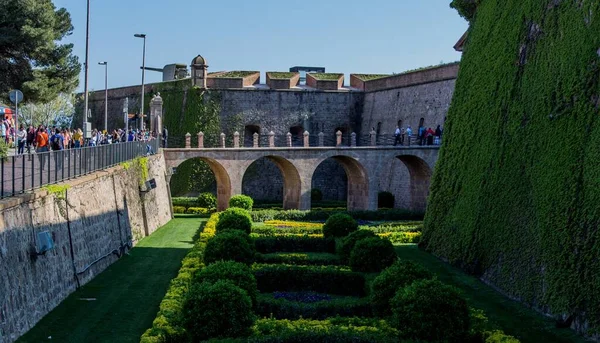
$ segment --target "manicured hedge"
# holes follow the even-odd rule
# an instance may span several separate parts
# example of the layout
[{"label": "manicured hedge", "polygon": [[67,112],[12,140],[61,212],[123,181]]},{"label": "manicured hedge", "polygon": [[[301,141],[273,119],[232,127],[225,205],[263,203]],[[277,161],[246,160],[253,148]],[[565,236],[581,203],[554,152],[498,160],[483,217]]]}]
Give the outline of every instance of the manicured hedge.
[{"label": "manicured hedge", "polygon": [[341,265],[342,261],[339,257],[333,254],[325,253],[313,253],[309,254],[305,253],[272,253],[270,254],[257,254],[256,258],[256,262],[260,263],[271,264],[307,265]]},{"label": "manicured hedge", "polygon": [[310,211],[288,210],[283,211],[277,210],[260,210],[251,212],[253,222],[262,222],[268,220],[283,220],[306,221],[326,221],[332,214],[339,213],[347,213],[357,220],[381,221],[404,220],[422,220],[424,215],[422,212],[414,212],[406,210],[396,209],[382,209],[375,211],[348,211],[336,209],[337,210],[314,210]]},{"label": "manicured hedge", "polygon": [[199,239],[194,246],[182,261],[182,266],[179,271],[177,276],[171,282],[165,296],[159,306],[159,310],[156,317],[153,322],[151,327],[141,337],[141,343],[155,343],[167,341],[176,341],[185,342],[187,339],[187,334],[183,326],[181,319],[181,315],[185,298],[184,297],[188,290],[196,273],[204,266],[203,259],[203,255],[207,242],[215,233],[214,228],[201,225],[200,229],[202,232]]},{"label": "manicured hedge", "polygon": [[206,264],[209,264],[221,261],[233,261],[243,263],[249,265],[254,262],[255,250],[252,239],[245,233],[239,230],[228,230],[218,234],[207,242],[205,250],[204,260]]},{"label": "manicured hedge", "polygon": [[252,226],[252,222],[249,214],[247,210],[241,208],[233,207],[221,213],[218,221],[216,227],[218,233],[229,230],[239,230],[247,234],[251,233]]},{"label": "manicured hedge", "polygon": [[326,237],[343,237],[347,236],[358,229],[358,224],[354,218],[348,214],[342,213],[337,213],[330,216],[326,221],[323,227],[323,235]]},{"label": "manicured hedge", "polygon": [[344,263],[348,263],[349,261],[352,250],[358,241],[368,238],[376,237],[375,233],[371,231],[367,230],[359,230],[352,233],[343,239],[338,247],[337,252],[341,259]]},{"label": "manicured hedge", "polygon": [[255,246],[257,251],[264,254],[280,252],[312,252],[335,253],[336,248],[335,239],[331,238],[300,236],[276,236],[274,237],[259,237],[254,239]]},{"label": "manicured hedge", "polygon": [[231,207],[240,208],[249,211],[251,211],[253,207],[253,200],[251,197],[244,195],[235,195],[230,198],[229,202],[229,206]]},{"label": "manicured hedge", "polygon": [[186,208],[186,209],[190,207],[204,207],[199,204],[198,199],[199,198],[187,197],[172,197],[171,199],[173,207],[174,206],[178,206]]},{"label": "manicured hedge", "polygon": [[392,244],[389,240],[378,237],[372,237],[359,240],[352,249],[349,260],[349,264],[353,271],[364,272],[378,272],[392,265],[398,258],[394,248]]},{"label": "manicured hedge", "polygon": [[354,296],[363,296],[366,294],[365,285],[365,279],[363,274],[353,272],[345,268],[330,266],[312,266],[270,265],[256,264],[252,266],[256,278],[259,291],[266,293],[281,291],[312,291],[320,293],[324,293]]},{"label": "manicured hedge", "polygon": [[266,317],[272,317],[278,319],[298,319],[302,318],[309,319],[325,319],[331,317],[339,316],[350,317],[354,316],[365,317],[370,317],[372,314],[370,303],[367,298],[334,298],[330,300],[308,303],[297,302],[284,299],[275,299],[272,294],[261,294],[258,299],[256,312],[259,316]]}]

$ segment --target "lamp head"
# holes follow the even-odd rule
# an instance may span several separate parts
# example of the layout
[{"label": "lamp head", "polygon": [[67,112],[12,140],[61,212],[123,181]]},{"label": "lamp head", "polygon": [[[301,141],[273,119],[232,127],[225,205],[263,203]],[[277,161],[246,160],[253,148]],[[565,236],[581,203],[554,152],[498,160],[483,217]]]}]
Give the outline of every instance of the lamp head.
[{"label": "lamp head", "polygon": [[105,61],[104,62],[100,62],[97,64],[102,65],[106,65],[109,63]]},{"label": "lamp head", "polygon": [[139,38],[146,38],[146,34],[134,34],[134,37]]}]

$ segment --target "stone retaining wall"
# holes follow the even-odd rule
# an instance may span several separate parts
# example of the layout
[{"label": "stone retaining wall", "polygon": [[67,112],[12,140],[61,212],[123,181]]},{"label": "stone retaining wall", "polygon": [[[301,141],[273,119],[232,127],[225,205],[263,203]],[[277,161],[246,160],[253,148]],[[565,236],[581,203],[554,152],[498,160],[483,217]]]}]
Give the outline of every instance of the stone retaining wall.
[{"label": "stone retaining wall", "polygon": [[[68,182],[69,188],[64,192],[51,193],[43,188],[32,193],[0,201],[0,343],[10,343],[26,332],[70,294],[80,285],[87,283],[111,264],[116,261],[129,244],[134,245],[140,239],[150,234],[169,221],[172,217],[164,157],[160,154],[148,158],[149,179],[155,178],[157,188],[143,194],[139,192],[140,169],[131,165],[127,168],[121,166],[102,171]],[[55,243],[55,248],[40,256],[33,255],[37,234],[43,231],[49,231]]]}]

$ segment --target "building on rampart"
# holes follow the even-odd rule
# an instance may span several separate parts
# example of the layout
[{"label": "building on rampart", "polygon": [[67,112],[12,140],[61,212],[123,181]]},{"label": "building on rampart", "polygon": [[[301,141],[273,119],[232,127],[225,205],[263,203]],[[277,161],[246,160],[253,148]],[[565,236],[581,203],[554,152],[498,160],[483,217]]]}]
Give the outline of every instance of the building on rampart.
[{"label": "building on rampart", "polygon": [[[230,135],[239,130],[241,142],[246,145],[252,145],[252,135],[257,132],[262,138],[272,131],[279,137],[291,132],[295,141],[300,142],[304,131],[316,134],[323,131],[326,144],[335,142],[335,132],[342,131],[344,144],[349,145],[351,132],[355,132],[360,140],[375,129],[379,141],[390,140],[397,125],[404,127],[411,126],[415,135],[419,125],[435,128],[439,125],[444,126],[444,121],[450,105],[459,68],[458,62],[392,75],[350,74],[350,85],[344,85],[344,73],[307,73],[305,86],[299,83],[299,72],[266,72],[265,83],[261,83],[261,73],[257,71],[225,71],[209,72],[207,59],[198,55],[191,63],[191,78],[145,85],[146,99],[151,99],[154,94],[160,92],[164,102],[163,119],[154,122],[169,123],[170,147],[182,146],[185,133],[196,134],[185,115],[194,114],[190,107],[199,101],[203,103],[217,103],[220,131]],[[252,166],[244,183],[243,192],[256,198],[277,199],[282,197],[283,180],[276,166],[267,160]],[[317,171],[313,186],[323,192],[325,198],[333,200],[345,200],[347,192],[347,180],[343,167],[333,161],[327,161]],[[124,127],[122,111],[123,103],[128,100],[130,114],[139,111],[139,86],[109,89],[109,122],[116,127]],[[389,166],[389,176],[379,189],[396,194],[396,207],[407,207],[409,200],[403,196],[409,187],[403,180],[408,179],[408,170],[400,162]],[[89,105],[92,111],[93,128],[101,126],[102,116],[94,114],[104,113],[104,92],[91,94]]]}]

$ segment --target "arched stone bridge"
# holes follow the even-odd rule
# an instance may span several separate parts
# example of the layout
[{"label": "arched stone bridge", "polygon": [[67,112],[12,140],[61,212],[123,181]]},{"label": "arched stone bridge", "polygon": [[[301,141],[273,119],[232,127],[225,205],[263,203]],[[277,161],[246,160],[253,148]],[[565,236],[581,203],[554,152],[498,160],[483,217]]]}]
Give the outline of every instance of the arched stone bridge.
[{"label": "arched stone bridge", "polygon": [[227,209],[230,196],[242,193],[242,181],[247,168],[254,162],[262,158],[267,158],[276,164],[281,171],[284,182],[284,194],[283,205],[285,209],[294,209],[307,210],[311,208],[311,193],[312,177],[319,164],[330,158],[334,159],[342,165],[348,177],[348,193],[347,198],[349,210],[377,210],[378,183],[382,171],[389,166],[390,161],[398,159],[406,165],[410,175],[410,206],[412,210],[424,211],[429,190],[429,184],[433,169],[438,158],[439,146],[396,147],[390,146],[375,146],[371,147],[289,147],[251,148],[189,148],[163,149],[166,163],[169,173],[187,159],[197,158],[206,161],[215,175],[217,186],[218,210]]}]

